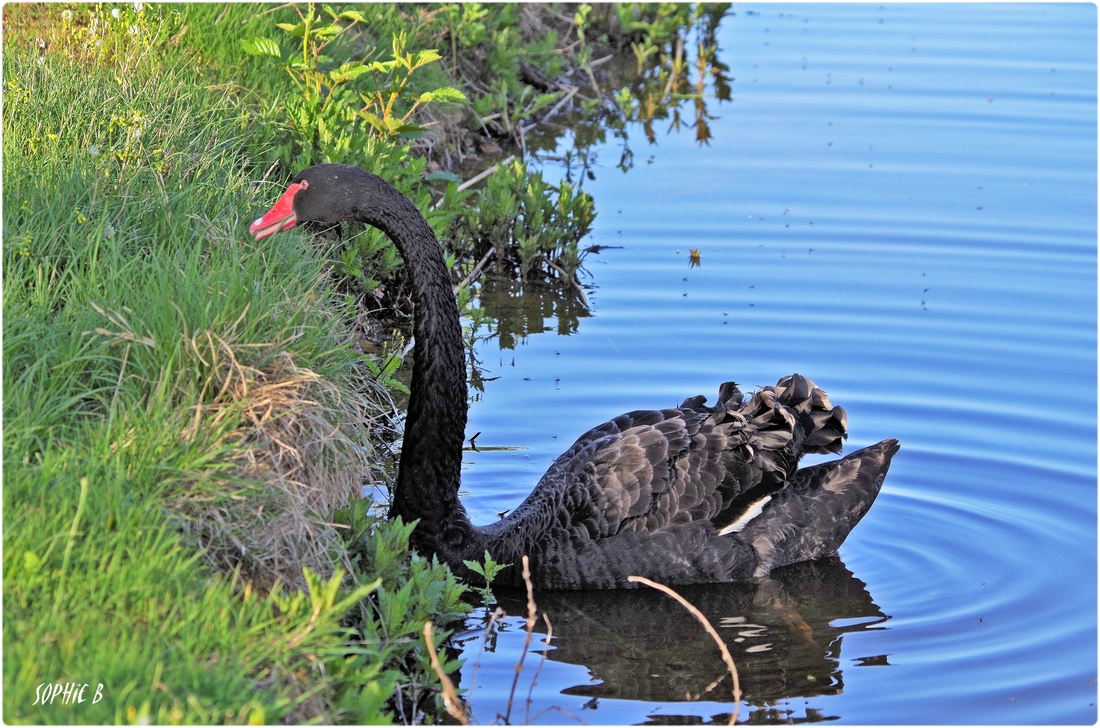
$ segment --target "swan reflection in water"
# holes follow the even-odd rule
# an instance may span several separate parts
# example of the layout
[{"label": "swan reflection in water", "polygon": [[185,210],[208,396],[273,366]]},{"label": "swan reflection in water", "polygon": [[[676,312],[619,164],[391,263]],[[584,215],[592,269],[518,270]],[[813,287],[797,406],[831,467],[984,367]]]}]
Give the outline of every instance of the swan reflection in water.
[{"label": "swan reflection in water", "polygon": [[[805,717],[790,715],[779,703],[789,699],[838,694],[844,689],[841,650],[844,633],[882,629],[888,618],[874,602],[863,583],[836,557],[782,567],[765,578],[744,582],[676,587],[678,592],[704,613],[723,638],[736,662],[743,696],[753,722],[796,722],[831,718],[807,707]],[[584,707],[597,709],[600,698],[664,703],[665,711],[649,718],[655,722],[676,722],[677,716],[667,714],[668,704],[684,701],[732,702],[731,679],[712,640],[691,614],[669,597],[648,588],[628,591],[535,592],[538,611],[546,613],[552,626],[551,650],[545,648],[546,625],[540,617],[514,700],[522,707],[532,677],[543,654],[552,661],[585,667],[591,682],[569,686],[547,679],[545,668],[535,689],[544,703],[547,691],[590,699]],[[478,669],[472,696],[474,712],[486,720],[502,689],[505,702],[519,652],[509,646],[491,654],[502,644],[497,633],[522,633],[527,609],[525,592],[495,590],[498,603],[511,617],[496,624],[479,657],[489,614],[481,609],[482,619],[467,620],[468,630],[453,639],[464,650],[463,686],[469,688],[470,676]],[[886,655],[855,655],[846,660],[850,666],[889,665]],[[576,718],[593,723],[593,714],[573,707]],[[478,707],[479,691],[493,704]],[[726,723],[728,714],[712,716],[715,722]],[[554,723],[568,719],[558,712]]]}]

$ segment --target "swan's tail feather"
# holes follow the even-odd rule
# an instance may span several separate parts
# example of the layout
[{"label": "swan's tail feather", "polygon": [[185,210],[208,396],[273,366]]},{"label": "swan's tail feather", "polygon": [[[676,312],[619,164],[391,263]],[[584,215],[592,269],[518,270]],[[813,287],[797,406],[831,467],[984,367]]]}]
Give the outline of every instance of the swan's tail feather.
[{"label": "swan's tail feather", "polygon": [[[739,431],[741,440],[739,448],[743,457],[766,473],[778,474],[777,486],[794,472],[799,459],[806,453],[839,453],[846,436],[847,416],[843,408],[831,404],[826,393],[804,376],[794,374],[780,380],[774,387],[764,387],[747,399],[732,381],[721,385],[717,406],[709,408],[711,422],[716,425],[726,423],[732,425],[731,432]],[[686,400],[685,405],[702,406],[702,397]]]},{"label": "swan's tail feather", "polygon": [[826,393],[807,378],[798,374],[782,378],[772,389],[777,402],[794,411],[805,434],[803,445],[804,452],[813,453],[839,453],[842,448],[843,440],[847,438],[847,414],[841,406],[832,406]]},{"label": "swan's tail feather", "polygon": [[835,554],[850,532],[872,505],[879,492],[893,457],[900,447],[897,440],[890,439],[852,453],[842,459],[798,470],[785,487],[774,493],[758,515],[750,520],[736,536],[752,546],[759,559],[754,576],[763,576],[777,567]]}]

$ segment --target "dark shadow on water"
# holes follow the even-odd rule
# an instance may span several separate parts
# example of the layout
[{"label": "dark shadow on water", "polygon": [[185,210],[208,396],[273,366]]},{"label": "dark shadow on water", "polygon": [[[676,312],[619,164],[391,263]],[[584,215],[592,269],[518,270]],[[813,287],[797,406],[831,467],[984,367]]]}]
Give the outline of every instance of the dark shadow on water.
[{"label": "dark shadow on water", "polygon": [[[757,708],[741,718],[756,722],[797,722],[835,718],[817,714],[796,718],[777,704],[787,699],[839,694],[844,686],[841,652],[844,633],[878,629],[889,619],[874,602],[864,585],[836,557],[779,569],[769,578],[751,582],[680,587],[676,590],[705,614],[728,645],[738,669],[744,701]],[[586,666],[596,684],[566,687],[561,694],[666,703],[694,701],[732,702],[731,680],[713,642],[698,622],[672,599],[651,589],[581,592],[538,592],[535,596],[539,610],[546,612],[554,629],[549,660]],[[499,604],[511,615],[526,614],[526,595],[511,590],[497,593]],[[848,658],[860,665],[888,665],[886,656],[858,656]],[[652,716],[660,723],[700,722],[699,716]],[[546,634],[541,619],[535,631]],[[724,723],[729,714],[712,718]]]}]

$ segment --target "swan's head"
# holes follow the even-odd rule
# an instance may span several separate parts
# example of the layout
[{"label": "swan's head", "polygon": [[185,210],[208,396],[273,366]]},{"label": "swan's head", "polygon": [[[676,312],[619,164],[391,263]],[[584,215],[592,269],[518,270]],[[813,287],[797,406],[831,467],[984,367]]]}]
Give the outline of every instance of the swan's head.
[{"label": "swan's head", "polygon": [[390,186],[374,175],[351,165],[327,164],[307,168],[296,175],[280,198],[270,210],[251,224],[250,231],[257,241],[276,233],[292,229],[302,222],[336,223],[350,219],[367,221],[374,200]]}]

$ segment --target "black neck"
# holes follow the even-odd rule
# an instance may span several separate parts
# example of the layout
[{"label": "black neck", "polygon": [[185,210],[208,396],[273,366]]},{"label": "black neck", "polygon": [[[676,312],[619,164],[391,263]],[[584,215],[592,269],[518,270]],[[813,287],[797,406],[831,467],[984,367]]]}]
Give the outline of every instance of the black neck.
[{"label": "black neck", "polygon": [[434,552],[450,564],[461,566],[461,559],[481,558],[480,543],[458,498],[463,441],[467,416],[466,370],[459,313],[440,245],[426,220],[406,197],[377,177],[369,204],[359,208],[362,221],[379,229],[393,240],[407,266],[414,290],[414,367],[399,472],[389,517],[400,516],[406,523],[420,519],[413,537],[416,548]]}]

